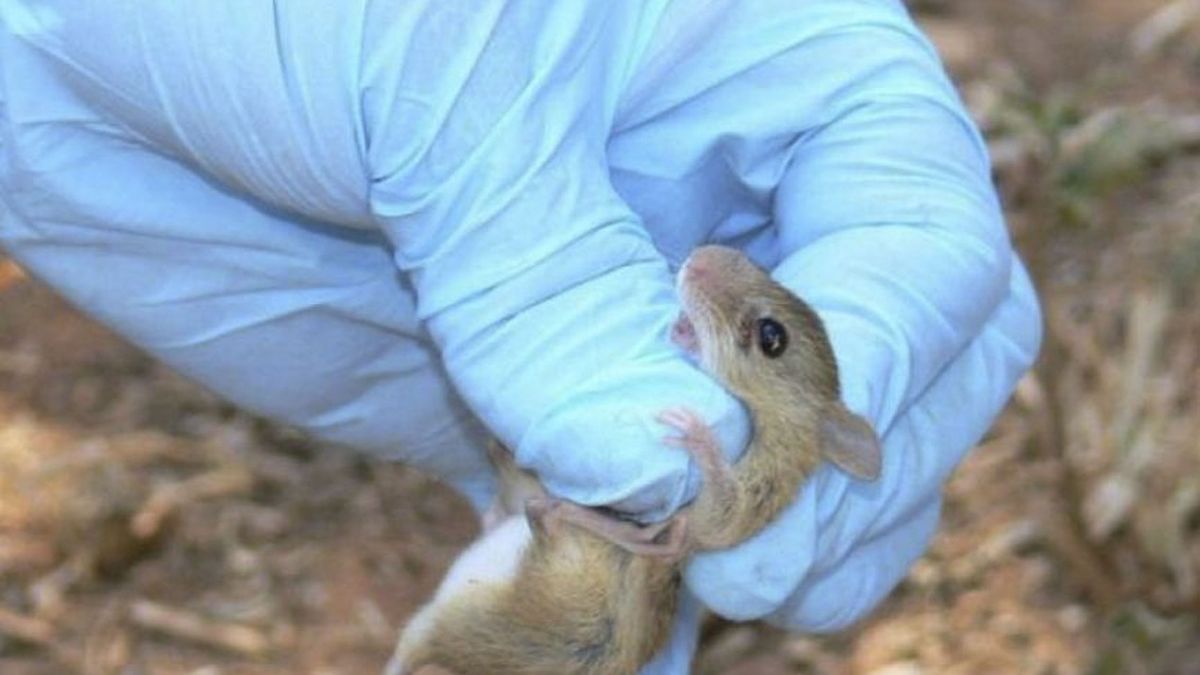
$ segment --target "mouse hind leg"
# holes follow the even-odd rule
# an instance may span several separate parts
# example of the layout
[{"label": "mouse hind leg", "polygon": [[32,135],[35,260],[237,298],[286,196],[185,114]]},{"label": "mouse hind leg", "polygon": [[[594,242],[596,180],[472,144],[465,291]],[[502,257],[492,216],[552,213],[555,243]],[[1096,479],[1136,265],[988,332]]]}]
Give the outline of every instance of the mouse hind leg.
[{"label": "mouse hind leg", "polygon": [[585,507],[571,502],[549,498],[529,500],[526,505],[526,514],[534,531],[552,536],[556,529],[565,525],[580,528],[625,550],[636,555],[670,559],[677,559],[683,557],[686,538],[687,519],[685,515],[679,514],[659,523],[643,525],[627,521],[594,508]]},{"label": "mouse hind leg", "polygon": [[512,453],[496,439],[487,444],[487,455],[497,473],[499,481],[497,494],[489,508],[482,515],[483,531],[489,532],[510,517],[519,515],[523,512],[525,504],[529,499],[546,497],[546,491],[534,474],[519,467]]}]

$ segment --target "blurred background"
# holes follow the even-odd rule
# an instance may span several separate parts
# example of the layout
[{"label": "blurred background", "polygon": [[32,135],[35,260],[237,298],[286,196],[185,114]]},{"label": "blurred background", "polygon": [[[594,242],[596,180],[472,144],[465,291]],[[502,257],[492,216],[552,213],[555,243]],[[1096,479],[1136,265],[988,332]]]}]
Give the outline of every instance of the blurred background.
[{"label": "blurred background", "polygon": [[[855,629],[833,637],[790,636],[756,625],[709,623],[696,671],[703,674],[860,673],[906,675],[926,673],[1155,674],[1200,672],[1200,0],[923,0],[911,5],[944,57],[990,143],[1014,239],[1029,263],[1046,306],[1047,338],[1041,359],[995,427],[948,484],[942,528],[928,554],[876,615]],[[467,506],[444,488],[405,469],[318,447],[290,431],[246,416],[170,373],[77,314],[0,256],[0,674],[190,674],[377,673],[407,615],[430,593],[445,566],[475,533]]]}]

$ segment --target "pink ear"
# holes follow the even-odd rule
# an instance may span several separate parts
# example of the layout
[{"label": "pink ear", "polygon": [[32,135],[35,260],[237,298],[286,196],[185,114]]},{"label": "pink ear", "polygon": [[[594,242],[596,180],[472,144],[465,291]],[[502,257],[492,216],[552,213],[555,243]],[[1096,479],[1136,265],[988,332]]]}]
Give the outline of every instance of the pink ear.
[{"label": "pink ear", "polygon": [[840,404],[835,404],[825,411],[821,424],[821,453],[823,457],[851,476],[863,480],[875,480],[879,476],[881,469],[881,448],[878,438],[869,423],[861,417],[851,413]]}]

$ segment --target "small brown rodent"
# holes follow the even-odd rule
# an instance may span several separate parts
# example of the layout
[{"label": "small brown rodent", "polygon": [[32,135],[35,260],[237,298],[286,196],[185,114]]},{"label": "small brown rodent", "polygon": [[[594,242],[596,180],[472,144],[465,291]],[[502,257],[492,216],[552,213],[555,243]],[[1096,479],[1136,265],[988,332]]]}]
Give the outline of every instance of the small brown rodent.
[{"label": "small brown rodent", "polygon": [[535,479],[515,466],[505,450],[494,454],[503,487],[484,534],[455,561],[434,599],[409,622],[387,671],[389,675],[419,674],[431,666],[462,675],[633,675],[663,647],[675,617],[682,558],[693,551],[729,548],[756,533],[795,498],[801,483],[824,457],[858,478],[875,479],[880,467],[879,444],[870,426],[841,404],[836,365],[824,328],[814,311],[736,250],[709,245],[694,251],[680,271],[677,284],[684,309],[671,337],[698,359],[699,365],[745,403],[752,417],[752,442],[737,464],[728,465],[706,423],[686,409],[664,411],[658,419],[681,432],[664,441],[687,450],[699,464],[704,482],[694,502],[664,523],[641,527],[606,512],[547,497]]}]

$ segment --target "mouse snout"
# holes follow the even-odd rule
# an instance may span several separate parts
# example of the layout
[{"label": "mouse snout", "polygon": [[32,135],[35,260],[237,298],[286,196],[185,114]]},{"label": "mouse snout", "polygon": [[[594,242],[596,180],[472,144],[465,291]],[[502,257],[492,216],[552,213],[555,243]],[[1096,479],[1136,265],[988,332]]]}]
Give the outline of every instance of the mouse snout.
[{"label": "mouse snout", "polygon": [[736,276],[737,264],[741,254],[722,246],[709,245],[695,249],[685,262],[678,275],[677,284],[682,289],[689,289],[708,296],[728,285],[731,277]]},{"label": "mouse snout", "polygon": [[703,261],[692,257],[685,264],[680,271],[681,280],[685,283],[694,283],[702,280],[706,277],[712,274],[711,267],[705,265]]},{"label": "mouse snout", "polygon": [[694,250],[685,262],[680,274],[687,280],[698,280],[713,275],[722,264],[725,253],[722,247],[714,246],[704,246]]},{"label": "mouse snout", "polygon": [[685,269],[689,269],[691,274],[707,275],[724,272],[733,269],[738,269],[740,261],[744,260],[744,255],[733,249],[724,246],[714,245],[708,245],[697,248],[693,251],[685,264]]}]

